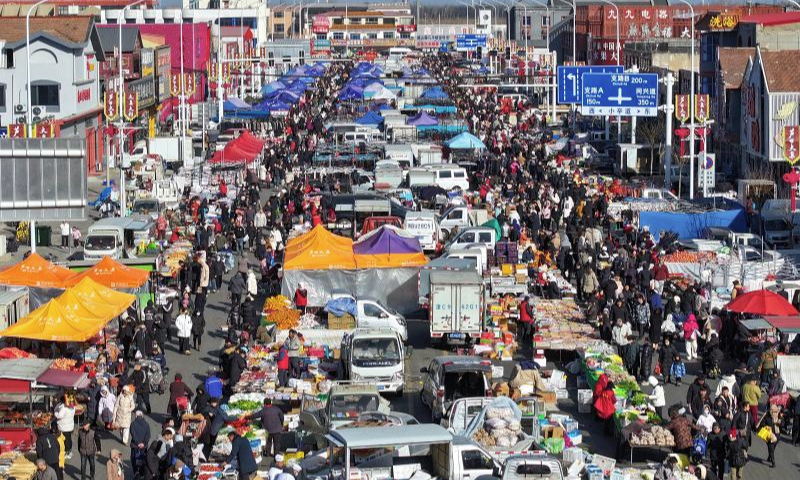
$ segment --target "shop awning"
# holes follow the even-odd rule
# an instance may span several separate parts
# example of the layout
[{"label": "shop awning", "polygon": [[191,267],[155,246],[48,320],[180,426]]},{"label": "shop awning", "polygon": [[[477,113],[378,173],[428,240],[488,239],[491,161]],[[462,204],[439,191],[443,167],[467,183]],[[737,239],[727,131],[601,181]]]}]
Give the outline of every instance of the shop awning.
[{"label": "shop awning", "polygon": [[763,319],[773,327],[783,333],[792,334],[792,333],[796,334],[800,333],[800,316],[770,316]]},{"label": "shop awning", "polygon": [[0,379],[21,380],[31,382],[35,381],[42,374],[49,369],[53,362],[53,360],[32,358],[21,358],[19,359],[0,360]]},{"label": "shop awning", "polygon": [[74,286],[81,282],[84,278],[89,278],[103,286],[114,289],[125,289],[138,288],[142,286],[148,281],[149,273],[143,270],[132,268],[122,264],[106,256],[101,259],[97,264],[87,270],[72,277],[67,281],[68,286]]},{"label": "shop awning", "polygon": [[77,372],[66,370],[62,370],[50,368],[40,375],[36,380],[37,383],[49,386],[53,386],[65,388],[80,389],[88,387],[90,383],[87,373],[83,372]]},{"label": "shop awning", "polygon": [[763,318],[756,318],[758,319],[743,320],[739,323],[749,331],[767,329],[773,329],[772,325]]},{"label": "shop awning", "polygon": [[65,268],[57,266],[35,253],[33,253],[24,260],[5,270],[0,273],[0,285],[10,285],[45,288],[66,288],[69,279],[77,274]]}]

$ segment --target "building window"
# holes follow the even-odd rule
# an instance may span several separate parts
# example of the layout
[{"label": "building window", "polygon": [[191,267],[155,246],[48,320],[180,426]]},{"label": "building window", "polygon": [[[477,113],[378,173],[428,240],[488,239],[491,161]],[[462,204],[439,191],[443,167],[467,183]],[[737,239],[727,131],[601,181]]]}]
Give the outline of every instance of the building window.
[{"label": "building window", "polygon": [[282,11],[277,11],[279,12],[275,12],[275,18],[284,18],[284,12]]},{"label": "building window", "polygon": [[43,106],[58,107],[60,103],[59,100],[59,84],[40,84],[38,85],[33,85],[31,92],[32,104],[35,106]]},{"label": "building window", "polygon": [[0,110],[5,110],[6,108],[6,86],[4,85],[0,85]]},{"label": "building window", "polygon": [[383,34],[383,38],[386,39],[393,39],[394,37],[394,32],[384,32]]},{"label": "building window", "polygon": [[14,51],[11,49],[7,49],[5,52],[5,63],[4,68],[14,68]]},{"label": "building window", "polygon": [[350,36],[350,40],[360,40],[361,38],[360,34],[358,33],[350,33],[349,38]]},{"label": "building window", "polygon": [[545,15],[541,17],[541,25],[544,27],[548,26],[549,24],[550,17]]},{"label": "building window", "polygon": [[145,24],[155,24],[155,18],[145,18],[144,20]]},{"label": "building window", "polygon": [[401,39],[409,39],[411,38],[411,34],[409,33],[401,33],[400,36]]},{"label": "building window", "polygon": [[378,24],[378,19],[373,17],[369,17],[367,18],[366,19],[366,24],[374,25]]},{"label": "building window", "polygon": [[285,32],[285,25],[281,23],[276,23],[275,26],[274,32],[277,33],[281,33],[281,34]]},{"label": "building window", "polygon": [[[333,35],[333,39],[336,40],[343,40],[344,38],[344,33],[342,32],[334,32]],[[324,38],[325,37],[321,38],[324,39]]]},{"label": "building window", "polygon": [[368,39],[373,39],[373,40],[378,38],[378,37],[377,33],[368,33],[367,36]]}]

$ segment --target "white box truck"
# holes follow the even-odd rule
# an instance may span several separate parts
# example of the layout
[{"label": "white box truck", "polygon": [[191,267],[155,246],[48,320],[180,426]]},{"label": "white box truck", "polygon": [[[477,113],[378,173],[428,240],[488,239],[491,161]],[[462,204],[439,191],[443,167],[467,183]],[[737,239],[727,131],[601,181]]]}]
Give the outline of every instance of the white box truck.
[{"label": "white box truck", "polygon": [[29,290],[26,288],[16,290],[11,290],[0,293],[0,327],[7,328],[15,324],[30,313],[30,309]]},{"label": "white box truck", "polygon": [[430,276],[430,296],[429,309],[430,331],[431,338],[437,339],[446,345],[466,345],[479,338],[483,327],[483,315],[485,303],[484,294],[484,285],[482,279],[477,273],[460,271],[431,271]]}]

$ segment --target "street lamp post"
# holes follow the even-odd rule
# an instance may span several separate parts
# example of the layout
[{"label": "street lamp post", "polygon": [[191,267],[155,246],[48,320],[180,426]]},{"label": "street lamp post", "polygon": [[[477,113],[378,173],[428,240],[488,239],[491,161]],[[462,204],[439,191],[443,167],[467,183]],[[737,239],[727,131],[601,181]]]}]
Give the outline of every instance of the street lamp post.
[{"label": "street lamp post", "polygon": [[[49,0],[39,0],[38,2],[32,5],[26,14],[26,50],[27,60],[26,65],[27,83],[26,88],[27,94],[26,117],[26,128],[29,129],[32,122],[31,80],[31,73],[30,66],[31,62],[30,41],[30,15],[38,6],[47,2]],[[36,249],[35,220],[29,220],[29,235],[31,246],[31,252],[35,253]]]},{"label": "street lamp post", "polygon": [[[120,204],[121,216],[126,216],[127,210],[125,180],[125,171],[123,163],[124,149],[124,119],[123,114],[124,108],[118,109],[119,117],[118,139],[120,180],[119,184],[120,194]],[[122,62],[122,27],[125,20],[125,12],[129,9],[144,2],[146,0],[137,0],[123,7],[118,18],[118,57],[117,61],[118,65],[118,105],[124,104],[125,100],[124,93],[124,86]]]},{"label": "street lamp post", "polygon": [[[677,0],[684,4],[690,9],[691,17],[691,43],[690,66],[690,105],[689,103],[690,114],[689,157],[690,155],[689,163],[690,183],[689,194],[690,200],[694,198],[695,147],[695,74],[694,70],[695,58],[695,28],[694,21],[695,15],[693,7],[687,0]],[[672,132],[667,132],[668,136]]]}]

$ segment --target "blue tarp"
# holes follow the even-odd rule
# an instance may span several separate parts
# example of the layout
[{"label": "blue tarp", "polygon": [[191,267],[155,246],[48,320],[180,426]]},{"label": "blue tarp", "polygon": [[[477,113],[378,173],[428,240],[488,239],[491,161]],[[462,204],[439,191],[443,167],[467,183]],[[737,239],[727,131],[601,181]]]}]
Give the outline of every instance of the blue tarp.
[{"label": "blue tarp", "polygon": [[446,143],[450,149],[484,149],[486,148],[483,142],[469,132],[464,132],[453,138]]},{"label": "blue tarp", "polygon": [[286,88],[286,84],[280,81],[275,81],[265,85],[261,89],[261,94],[266,95],[270,94],[274,92],[282,90]]},{"label": "blue tarp", "polygon": [[237,98],[231,98],[228,100],[224,101],[223,106],[225,112],[229,111],[244,110],[253,108],[248,104]]},{"label": "blue tarp", "polygon": [[357,316],[356,303],[354,299],[349,297],[344,297],[340,298],[332,299],[327,302],[324,308],[325,311],[334,315],[340,317],[346,314],[349,314],[353,316]]},{"label": "blue tarp", "polygon": [[289,110],[291,106],[289,103],[282,101],[278,99],[265,99],[256,106],[256,108],[264,109],[270,111],[282,111]]},{"label": "blue tarp", "polygon": [[704,213],[647,212],[643,211],[639,213],[639,223],[641,227],[648,226],[653,237],[658,241],[661,232],[672,231],[678,234],[679,238],[683,239],[700,238],[705,229],[711,227],[728,228],[736,232],[747,232],[746,213],[743,207],[733,202],[726,201],[729,210],[720,210]]},{"label": "blue tarp", "polygon": [[384,120],[380,114],[373,111],[369,111],[364,115],[354,122],[360,125],[380,125]]},{"label": "blue tarp", "polygon": [[457,111],[456,107],[451,105],[446,106],[442,105],[432,105],[428,104],[426,105],[417,106],[413,106],[405,107],[411,110],[432,110],[436,114],[441,114],[445,113],[450,114],[455,114]]}]

